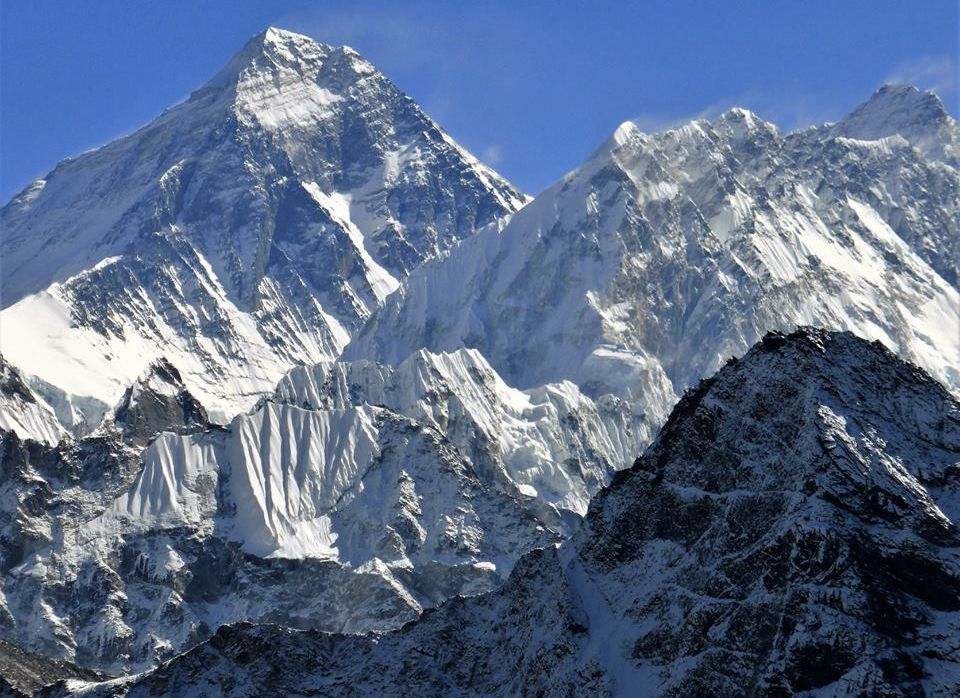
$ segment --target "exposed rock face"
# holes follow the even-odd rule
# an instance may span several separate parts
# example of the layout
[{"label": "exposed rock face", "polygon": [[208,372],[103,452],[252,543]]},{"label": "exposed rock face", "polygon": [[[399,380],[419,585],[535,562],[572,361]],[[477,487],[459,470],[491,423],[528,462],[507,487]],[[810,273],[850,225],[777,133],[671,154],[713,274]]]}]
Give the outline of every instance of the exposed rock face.
[{"label": "exposed rock face", "polygon": [[744,109],[732,110],[712,121],[698,120],[676,129],[650,136],[628,121],[582,166],[547,190],[512,218],[504,230],[485,232],[464,242],[449,257],[416,270],[346,349],[345,357],[397,362],[420,348],[443,352],[461,346],[476,347],[508,383],[523,388],[568,378],[592,395],[614,392],[630,400],[655,423],[661,425],[679,395],[773,329],[790,331],[798,325],[815,325],[877,339],[960,394],[960,275],[960,172],[945,152],[960,140],[960,129],[935,95],[908,88],[885,88],[840,123],[786,134]]},{"label": "exposed rock face", "polygon": [[104,429],[115,429],[126,442],[134,446],[144,446],[160,432],[189,433],[211,428],[205,409],[186,388],[177,369],[163,358],[149,366],[147,370],[124,394],[121,400],[108,416]]},{"label": "exposed rock face", "polygon": [[74,680],[94,681],[109,678],[104,675],[78,667],[69,663],[26,652],[0,639],[0,696],[30,696],[40,689],[51,685],[59,681]]},{"label": "exposed rock face", "polygon": [[134,134],[64,162],[2,208],[4,273],[0,290],[4,330],[0,347],[16,367],[41,380],[49,394],[91,413],[113,404],[149,363],[164,355],[181,373],[189,390],[222,421],[253,405],[291,365],[336,357],[351,335],[411,269],[488,225],[496,226],[525,202],[523,195],[453,142],[414,102],[350,48],[325,46],[298,34],[272,29],[251,40],[211,82]]},{"label": "exposed rock face", "polygon": [[948,695],[960,684],[960,531],[960,403],[923,371],[899,360],[883,347],[842,333],[803,329],[791,335],[769,334],[740,361],[732,361],[683,397],[651,448],[592,502],[585,524],[570,541],[523,557],[502,589],[479,597],[452,600],[399,631],[379,636],[349,636],[245,625],[223,628],[209,641],[148,674],[111,684],[85,685],[83,695],[221,694],[428,695],[725,695],[736,693],[776,696],[809,691],[819,694]]}]

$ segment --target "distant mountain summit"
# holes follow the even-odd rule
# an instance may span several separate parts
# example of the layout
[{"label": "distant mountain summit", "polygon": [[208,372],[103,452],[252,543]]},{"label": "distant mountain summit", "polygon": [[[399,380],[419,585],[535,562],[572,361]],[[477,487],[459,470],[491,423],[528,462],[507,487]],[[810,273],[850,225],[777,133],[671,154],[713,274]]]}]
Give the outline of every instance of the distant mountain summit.
[{"label": "distant mountain summit", "polygon": [[845,334],[803,329],[790,335],[770,333],[740,361],[732,361],[681,399],[652,447],[593,501],[583,526],[569,542],[526,555],[500,590],[473,598],[452,600],[401,630],[381,636],[347,636],[245,624],[222,628],[212,639],[149,673],[116,683],[75,685],[86,696],[188,695],[214,685],[230,696],[274,692],[289,695],[661,695],[665,696],[839,694],[907,696],[953,694],[960,669],[955,643],[960,631],[960,404],[924,372],[899,360],[880,345]]},{"label": "distant mountain summit", "polygon": [[497,226],[527,200],[521,193],[457,145],[411,100],[351,48],[326,46],[301,35],[272,28],[254,38],[206,85],[138,131],[96,150],[65,161],[2,208],[4,274],[1,286],[4,355],[55,399],[72,401],[95,418],[152,362],[163,355],[182,373],[185,384],[221,420],[255,403],[293,364],[332,358],[410,270],[486,226]]},{"label": "distant mountain summit", "polygon": [[832,130],[838,135],[864,140],[875,140],[899,135],[904,138],[931,160],[940,160],[954,168],[960,167],[960,130],[956,120],[951,117],[937,95],[906,84],[888,84],[883,86],[868,100],[835,125]]}]

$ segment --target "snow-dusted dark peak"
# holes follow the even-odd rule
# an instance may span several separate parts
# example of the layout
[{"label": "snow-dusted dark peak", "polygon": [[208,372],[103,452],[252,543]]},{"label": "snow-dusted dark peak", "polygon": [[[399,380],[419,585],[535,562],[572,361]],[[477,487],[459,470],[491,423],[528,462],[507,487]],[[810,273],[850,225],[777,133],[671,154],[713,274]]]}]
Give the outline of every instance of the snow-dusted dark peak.
[{"label": "snow-dusted dark peak", "polygon": [[184,433],[205,429],[210,425],[205,409],[185,387],[180,372],[163,356],[149,365],[141,375],[127,390],[106,420],[106,428],[116,428],[127,442],[137,445],[145,445],[158,434],[165,431]]},{"label": "snow-dusted dark peak", "polygon": [[[683,395],[650,452],[672,449],[677,442],[698,437],[733,443],[749,418],[764,422],[766,435],[754,434],[749,451],[740,451],[735,466],[728,471],[710,458],[672,459],[686,469],[665,475],[710,490],[728,488],[771,488],[801,492],[810,489],[815,479],[825,491],[834,489],[849,502],[853,494],[838,491],[846,488],[875,487],[890,494],[889,508],[906,507],[896,513],[907,518],[908,501],[893,491],[921,480],[927,487],[952,480],[958,456],[950,460],[927,460],[927,443],[960,455],[960,405],[941,384],[917,367],[898,358],[880,342],[869,342],[852,334],[802,326],[792,333],[769,332],[739,360],[732,359],[716,374]],[[767,454],[776,452],[773,440],[798,444],[797,459],[784,460],[782,452],[771,461]],[[832,460],[830,469],[805,455],[822,447]],[[931,503],[914,487],[913,503],[921,515]],[[960,514],[960,498],[945,504],[949,518],[956,521]],[[657,460],[649,453],[637,465],[642,469]],[[908,439],[893,439],[898,430],[910,435]],[[761,442],[770,438],[766,456]],[[855,466],[856,475],[841,470]],[[857,484],[844,480],[852,475]]]}]

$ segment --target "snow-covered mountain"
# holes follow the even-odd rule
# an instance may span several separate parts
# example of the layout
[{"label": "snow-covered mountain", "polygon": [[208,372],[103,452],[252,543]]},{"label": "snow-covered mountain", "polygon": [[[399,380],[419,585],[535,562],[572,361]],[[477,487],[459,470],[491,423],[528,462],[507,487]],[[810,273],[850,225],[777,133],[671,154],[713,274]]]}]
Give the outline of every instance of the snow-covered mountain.
[{"label": "snow-covered mountain", "polygon": [[179,371],[190,390],[216,418],[224,420],[253,405],[291,366],[335,357],[353,333],[417,264],[443,253],[483,227],[495,227],[524,203],[526,197],[452,141],[417,105],[352,49],[330,47],[285,30],[270,29],[253,39],[208,83],[136,133],[59,164],[50,174],[26,188],[0,211],[4,273],[0,282],[0,350],[42,393],[81,412],[90,429],[150,362],[164,356]]},{"label": "snow-covered mountain", "polygon": [[508,383],[524,388],[568,378],[592,395],[614,392],[634,402],[654,423],[661,423],[679,394],[771,330],[806,324],[847,330],[884,343],[956,391],[960,389],[960,175],[952,154],[960,129],[935,96],[909,87],[886,87],[839,123],[784,134],[748,111],[736,108],[711,121],[701,120],[652,136],[627,121],[590,159],[518,212],[503,230],[491,229],[464,241],[448,258],[417,268],[347,348],[345,356],[395,362],[421,348],[444,352],[463,345],[477,348]]},{"label": "snow-covered mountain", "polygon": [[873,141],[895,136],[903,137],[929,160],[943,162],[956,169],[960,163],[960,132],[957,127],[957,122],[947,113],[938,97],[931,92],[924,92],[910,85],[890,84],[880,88],[868,102],[860,106],[840,122],[827,128],[835,135],[860,140]]},{"label": "snow-covered mountain", "polygon": [[614,473],[631,462],[633,456],[653,435],[652,426],[633,414],[628,404],[611,394],[594,402],[569,381],[522,391],[507,386],[478,351],[463,349],[438,355],[421,350],[394,367],[365,361],[339,362],[294,368],[279,384],[275,399],[308,408],[341,409],[368,404],[382,406],[438,431],[471,461],[484,478],[520,495],[535,498],[548,507],[582,516],[591,498]]},{"label": "snow-covered mountain", "polygon": [[[909,691],[955,675],[949,636],[957,634],[957,406],[960,378],[960,129],[934,94],[888,85],[840,122],[785,134],[742,108],[656,135],[627,122],[586,163],[532,201],[451,141],[415,104],[355,52],[272,28],[249,42],[209,83],[132,135],[63,163],[0,210],[0,629],[0,678],[35,687],[50,677],[145,671],[200,643],[198,649],[112,690],[263,692],[282,673],[288,692],[485,693],[622,693],[626,681],[677,693],[724,692],[749,680],[763,694],[832,686],[841,679],[869,693],[881,676]],[[820,329],[773,335],[676,404],[680,394],[772,330],[800,324],[847,329],[924,367],[942,386],[873,343]],[[628,474],[616,475],[648,444],[673,410],[660,438]],[[879,616],[910,628],[881,638]],[[269,676],[244,664],[252,656],[269,657]]]},{"label": "snow-covered mountain", "polygon": [[92,696],[255,695],[664,695],[953,695],[960,681],[957,639],[960,634],[960,403],[920,369],[899,360],[881,345],[844,334],[804,329],[790,336],[771,332],[739,362],[733,360],[682,398],[651,448],[592,502],[585,524],[569,542],[524,556],[503,588],[482,596],[452,600],[395,633],[359,636],[244,624],[222,628],[211,640],[144,675],[101,684],[72,681],[50,692]]},{"label": "snow-covered mountain", "polygon": [[4,485],[0,523],[6,522],[0,550],[0,608],[6,637],[25,649],[115,674],[147,668],[207,637],[223,624],[248,620],[353,633],[394,628],[452,596],[485,592],[500,585],[522,553],[560,541],[574,530],[590,499],[649,440],[649,426],[613,395],[596,402],[567,382],[521,392],[505,385],[475,350],[438,355],[420,352],[397,366],[338,362],[294,369],[280,383],[273,397],[224,427],[212,427],[170,363],[155,363],[124,395],[94,436],[48,448],[0,431],[0,460],[9,476]]}]

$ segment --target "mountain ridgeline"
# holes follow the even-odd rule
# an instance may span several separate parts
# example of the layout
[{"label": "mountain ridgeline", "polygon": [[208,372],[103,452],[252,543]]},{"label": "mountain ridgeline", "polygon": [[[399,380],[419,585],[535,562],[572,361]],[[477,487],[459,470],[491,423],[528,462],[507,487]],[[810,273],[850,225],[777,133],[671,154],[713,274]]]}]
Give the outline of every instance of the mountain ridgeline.
[{"label": "mountain ridgeline", "polygon": [[417,263],[444,252],[485,226],[496,226],[525,202],[523,195],[453,142],[414,102],[350,48],[331,48],[294,33],[271,29],[250,41],[212,81],[132,135],[64,162],[7,204],[1,212],[5,271],[0,289],[5,330],[0,348],[13,364],[43,381],[44,388],[90,413],[89,403],[111,406],[147,363],[162,356],[175,365],[194,394],[225,419],[253,405],[294,364],[335,358],[350,337]]},{"label": "mountain ridgeline", "polygon": [[836,695],[947,695],[960,687],[960,493],[960,127],[934,93],[888,84],[838,122],[785,132],[743,108],[650,135],[627,121],[583,164],[532,200],[457,144],[411,100],[358,53],[273,27],[252,39],[206,84],[135,133],[59,164],[0,211],[0,691],[54,695]]}]

